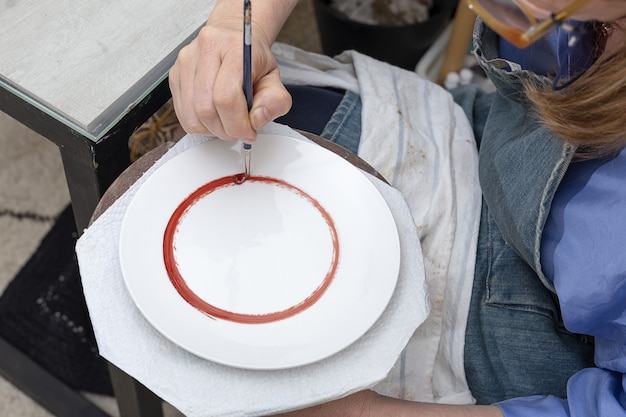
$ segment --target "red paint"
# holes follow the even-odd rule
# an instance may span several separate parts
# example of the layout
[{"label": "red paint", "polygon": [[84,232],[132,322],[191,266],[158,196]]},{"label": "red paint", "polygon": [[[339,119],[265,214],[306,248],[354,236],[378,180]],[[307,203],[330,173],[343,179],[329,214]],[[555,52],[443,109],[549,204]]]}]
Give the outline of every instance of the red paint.
[{"label": "red paint", "polygon": [[[310,307],[318,301],[330,285],[335,275],[339,260],[339,244],[337,232],[333,221],[327,211],[314,199],[304,191],[290,184],[275,178],[259,176],[250,176],[246,178],[244,174],[223,177],[210,182],[196,190],[181,203],[174,212],[169,221],[164,234],[163,250],[165,266],[170,280],[181,297],[194,307],[211,317],[247,324],[259,324],[273,322],[291,317]],[[245,181],[260,182],[276,186],[295,193],[306,200],[318,210],[325,220],[331,233],[333,244],[333,256],[329,270],[318,287],[304,300],[284,310],[265,314],[244,314],[221,309],[205,301],[192,291],[188,286],[180,272],[174,256],[174,236],[179,223],[184,214],[198,201],[205,196],[221,188],[243,183]]]},{"label": "red paint", "polygon": [[241,174],[236,174],[233,178],[233,182],[238,185],[242,184],[250,177],[243,173],[239,173]]}]

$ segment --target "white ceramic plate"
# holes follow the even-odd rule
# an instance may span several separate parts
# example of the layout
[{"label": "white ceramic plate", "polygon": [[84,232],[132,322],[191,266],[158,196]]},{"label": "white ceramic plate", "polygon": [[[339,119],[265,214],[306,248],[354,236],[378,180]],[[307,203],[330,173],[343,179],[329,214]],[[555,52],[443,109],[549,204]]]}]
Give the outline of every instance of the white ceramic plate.
[{"label": "white ceramic plate", "polygon": [[120,241],[120,259],[125,283],[134,301],[147,320],[166,337],[183,348],[201,357],[230,366],[252,369],[281,369],[308,364],[333,355],[353,343],[371,327],[385,309],[393,293],[399,272],[400,252],[398,235],[393,218],[382,196],[361,172],[339,156],[315,144],[283,136],[260,135],[252,150],[252,177],[240,185],[231,180],[243,170],[241,144],[214,140],[194,147],[174,157],[154,172],[142,185],[128,207],[122,226]]}]

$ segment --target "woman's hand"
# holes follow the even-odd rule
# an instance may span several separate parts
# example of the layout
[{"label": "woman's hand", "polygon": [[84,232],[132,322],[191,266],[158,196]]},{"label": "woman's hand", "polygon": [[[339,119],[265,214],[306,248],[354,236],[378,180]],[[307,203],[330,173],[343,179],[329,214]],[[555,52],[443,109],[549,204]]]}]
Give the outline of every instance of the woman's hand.
[{"label": "woman's hand", "polygon": [[[255,140],[257,130],[274,119],[288,112],[291,106],[291,98],[280,79],[276,61],[270,49],[273,41],[288,12],[283,19],[268,19],[272,22],[267,25],[262,24],[268,14],[261,8],[257,21],[253,10],[252,35],[252,55],[253,101],[252,109],[249,113],[243,91],[243,13],[240,2],[222,1],[217,4],[206,25],[192,42],[181,50],[176,62],[170,71],[169,83],[177,116],[182,127],[186,132],[213,135],[225,140],[241,139],[249,143]],[[286,3],[282,0],[274,3]]]}]

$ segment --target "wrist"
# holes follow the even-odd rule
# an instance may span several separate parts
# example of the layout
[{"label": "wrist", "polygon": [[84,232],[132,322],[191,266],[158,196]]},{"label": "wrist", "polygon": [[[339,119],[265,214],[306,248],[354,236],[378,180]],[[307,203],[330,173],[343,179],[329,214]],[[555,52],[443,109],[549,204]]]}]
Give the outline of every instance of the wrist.
[{"label": "wrist", "polygon": [[207,20],[207,25],[212,26],[225,28],[233,30],[242,30],[243,26],[243,3],[235,2],[231,0],[216,0],[215,4]]},{"label": "wrist", "polygon": [[[260,40],[269,46],[273,43],[285,22],[296,5],[299,0],[262,0],[258,1],[252,0],[252,32],[254,37]],[[243,1],[223,0],[216,0],[215,5],[207,21],[207,25],[216,26],[236,30],[243,30]]]}]

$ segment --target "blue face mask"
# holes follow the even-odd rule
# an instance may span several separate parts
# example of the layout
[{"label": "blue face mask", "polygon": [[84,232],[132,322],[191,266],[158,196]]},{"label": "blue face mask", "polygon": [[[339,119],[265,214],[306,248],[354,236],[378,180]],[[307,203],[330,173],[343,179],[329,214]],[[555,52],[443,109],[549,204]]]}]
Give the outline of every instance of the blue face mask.
[{"label": "blue face mask", "polygon": [[537,74],[554,77],[553,89],[561,89],[572,83],[590,67],[594,60],[595,50],[595,37],[594,22],[580,22],[570,20],[564,23],[576,28],[574,32],[566,30],[559,26],[528,47],[523,49],[517,48],[501,37],[499,43],[500,57],[520,65],[522,69],[529,70]]}]

